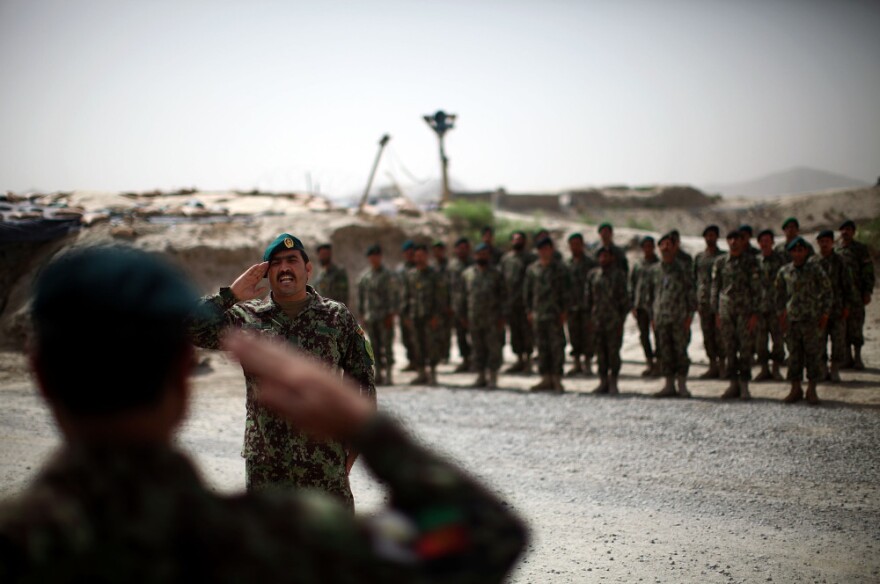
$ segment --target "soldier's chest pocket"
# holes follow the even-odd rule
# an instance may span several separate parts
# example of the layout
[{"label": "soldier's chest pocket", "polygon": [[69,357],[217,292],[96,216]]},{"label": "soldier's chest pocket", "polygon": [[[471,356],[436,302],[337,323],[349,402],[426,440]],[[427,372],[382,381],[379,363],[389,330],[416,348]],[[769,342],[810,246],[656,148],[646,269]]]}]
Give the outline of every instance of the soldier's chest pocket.
[{"label": "soldier's chest pocket", "polygon": [[341,342],[342,332],[337,329],[323,325],[319,325],[315,329],[313,334],[300,337],[300,345],[305,349],[323,358],[329,358],[335,363],[339,363],[342,357]]}]

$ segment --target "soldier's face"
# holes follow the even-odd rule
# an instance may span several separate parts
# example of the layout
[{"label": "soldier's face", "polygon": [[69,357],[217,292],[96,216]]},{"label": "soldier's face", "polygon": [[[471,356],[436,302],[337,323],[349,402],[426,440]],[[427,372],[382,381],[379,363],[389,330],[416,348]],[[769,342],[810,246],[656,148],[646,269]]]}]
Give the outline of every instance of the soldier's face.
[{"label": "soldier's face", "polygon": [[575,256],[579,256],[583,255],[584,249],[584,241],[578,238],[574,238],[568,242],[571,253]]},{"label": "soldier's face", "polygon": [[709,231],[704,234],[704,239],[708,247],[714,247],[717,245],[718,235],[713,231]]},{"label": "soldier's face", "polygon": [[438,261],[445,260],[446,256],[446,248],[442,247],[433,247],[433,254],[434,258]]},{"label": "soldier's face", "polygon": [[841,239],[846,243],[849,244],[853,239],[855,231],[852,227],[848,226],[840,230]]},{"label": "soldier's face", "polygon": [[[642,245],[643,253],[644,253],[644,257],[649,258],[655,256],[655,243],[648,241]],[[662,246],[661,249],[662,251]]]},{"label": "soldier's face", "polygon": [[427,266],[428,257],[426,250],[418,250],[414,252],[413,258],[416,265],[420,267],[424,267]]},{"label": "soldier's face", "polygon": [[783,229],[784,232],[788,241],[793,239],[798,236],[799,232],[799,227],[792,223],[788,223]]},{"label": "soldier's face", "polygon": [[414,260],[414,254],[413,250],[409,249],[402,252],[403,257],[405,262],[413,262]]},{"label": "soldier's face", "polygon": [[834,242],[832,238],[828,237],[824,237],[818,240],[818,244],[820,251],[823,256],[827,256],[833,253],[833,248]]},{"label": "soldier's face", "polygon": [[524,249],[525,245],[525,239],[522,234],[516,233],[511,238],[511,244],[514,249]]},{"label": "soldier's face", "polygon": [[475,253],[475,262],[479,265],[483,266],[488,265],[489,259],[489,254],[488,250],[482,250]]},{"label": "soldier's face", "polygon": [[600,237],[602,241],[606,244],[611,241],[613,234],[612,230],[607,227],[603,227],[599,232]]},{"label": "soldier's face", "polygon": [[674,260],[676,249],[675,244],[672,239],[668,238],[662,241],[659,245],[662,257],[664,262],[669,263]]},{"label": "soldier's face", "polygon": [[465,260],[470,254],[470,246],[467,244],[459,244],[455,249],[457,257],[461,260]]},{"label": "soldier's face", "polygon": [[382,262],[382,254],[373,254],[368,256],[368,260],[372,268],[376,269],[381,266]]},{"label": "soldier's face", "polygon": [[318,251],[318,257],[319,261],[322,266],[326,266],[330,264],[332,260],[332,250],[328,248],[323,248]]},{"label": "soldier's face", "polygon": [[605,252],[600,253],[598,259],[600,266],[607,267],[611,265],[613,258],[610,252],[605,251]]},{"label": "soldier's face", "polygon": [[540,260],[544,265],[548,264],[552,261],[554,249],[552,245],[544,245],[538,249],[538,253]]},{"label": "soldier's face", "polygon": [[790,251],[793,262],[796,266],[803,265],[806,260],[808,252],[805,246],[799,245]]},{"label": "soldier's face", "polygon": [[305,290],[307,283],[312,271],[312,263],[304,263],[300,250],[288,250],[275,253],[269,261],[268,276],[271,290],[275,296],[282,299],[300,296]]},{"label": "soldier's face", "polygon": [[774,240],[770,235],[765,235],[760,237],[758,241],[760,248],[765,255],[770,253],[772,251]]},{"label": "soldier's face", "polygon": [[743,239],[740,237],[734,237],[732,238],[728,238],[727,241],[729,249],[731,255],[736,256],[740,254],[742,250],[743,244]]}]

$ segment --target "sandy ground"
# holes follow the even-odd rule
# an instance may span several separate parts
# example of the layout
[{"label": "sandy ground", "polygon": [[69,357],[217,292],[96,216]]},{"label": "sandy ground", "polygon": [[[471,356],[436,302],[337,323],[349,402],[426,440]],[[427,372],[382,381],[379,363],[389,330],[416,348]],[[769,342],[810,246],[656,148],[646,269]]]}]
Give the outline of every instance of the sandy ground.
[{"label": "sandy ground", "polygon": [[[641,379],[641,352],[632,318],[627,321],[620,397],[589,396],[596,378],[567,379],[564,396],[528,393],[537,377],[501,376],[502,389],[491,391],[465,389],[474,376],[450,373],[458,359],[440,368],[441,388],[409,387],[412,374],[397,373],[398,386],[379,388],[379,406],[402,419],[421,440],[460,462],[512,503],[532,526],[533,540],[511,582],[879,582],[880,576],[880,307],[875,302],[869,308],[865,372],[844,371],[842,384],[820,386],[823,407],[786,406],[777,401],[787,393],[785,383],[753,384],[753,402],[722,403],[717,399],[726,385],[721,381],[690,381],[695,400],[653,400],[646,395],[660,388],[660,381]],[[196,376],[192,414],[179,436],[180,445],[194,457],[208,483],[220,491],[236,491],[244,487],[244,464],[239,455],[244,419],[244,387],[240,369],[219,353],[213,353],[209,372]],[[0,353],[0,390],[4,406],[0,412],[0,495],[19,491],[58,443],[57,432],[36,395],[20,353]],[[383,504],[384,491],[356,464],[351,483],[359,509],[367,512]],[[696,324],[690,350],[693,378],[706,369],[699,328]]]}]

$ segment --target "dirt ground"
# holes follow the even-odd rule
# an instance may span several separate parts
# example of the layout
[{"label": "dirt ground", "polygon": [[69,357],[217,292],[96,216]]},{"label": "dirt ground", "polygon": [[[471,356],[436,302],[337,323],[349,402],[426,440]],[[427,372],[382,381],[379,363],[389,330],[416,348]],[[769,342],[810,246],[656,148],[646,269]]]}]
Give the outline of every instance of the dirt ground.
[{"label": "dirt ground", "polygon": [[[620,397],[590,396],[596,378],[567,379],[565,395],[533,394],[526,389],[537,377],[501,375],[499,391],[467,390],[473,376],[451,372],[458,360],[440,367],[440,388],[407,386],[413,374],[398,373],[395,387],[379,387],[379,406],[402,419],[421,440],[456,460],[490,484],[528,520],[534,533],[532,541],[511,582],[879,582],[880,576],[880,308],[876,301],[869,307],[864,372],[844,371],[841,385],[820,385],[821,407],[781,405],[787,387],[782,382],[752,384],[755,399],[747,403],[720,403],[724,382],[691,380],[693,400],[657,400],[647,397],[661,382],[641,378],[641,350],[632,318],[627,323]],[[190,418],[180,434],[180,444],[196,461],[207,482],[221,492],[237,491],[244,487],[244,464],[239,455],[244,420],[244,385],[240,370],[220,353],[211,353],[209,371],[194,377],[194,399]],[[0,353],[0,390],[4,406],[0,412],[0,496],[20,491],[58,442],[57,432],[36,395],[21,353]],[[358,464],[351,479],[359,511],[367,512],[382,505],[385,493]],[[693,378],[706,369],[698,325],[690,349]]]}]

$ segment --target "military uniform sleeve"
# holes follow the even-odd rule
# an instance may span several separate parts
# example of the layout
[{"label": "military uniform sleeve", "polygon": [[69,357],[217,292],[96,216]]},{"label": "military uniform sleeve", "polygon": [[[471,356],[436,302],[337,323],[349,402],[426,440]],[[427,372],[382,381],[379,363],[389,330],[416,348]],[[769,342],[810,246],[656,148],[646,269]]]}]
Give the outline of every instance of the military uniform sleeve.
[{"label": "military uniform sleeve", "polygon": [[583,301],[585,314],[589,316],[592,314],[593,300],[593,296],[591,271],[587,275],[584,288],[584,296]]},{"label": "military uniform sleeve", "polygon": [[523,296],[525,307],[527,312],[531,312],[533,307],[532,288],[532,279],[530,275],[530,270],[526,270],[523,280],[522,284]]},{"label": "military uniform sleeve", "polygon": [[347,339],[346,350],[340,361],[340,366],[346,377],[354,381],[360,389],[360,394],[368,398],[376,406],[376,392],[374,380],[374,361],[372,350],[367,341],[364,330],[359,326],[350,313],[346,310],[344,329]]},{"label": "military uniform sleeve", "polygon": [[817,281],[818,293],[818,297],[820,304],[820,315],[829,315],[831,311],[833,299],[833,292],[831,282],[828,276],[822,269],[815,265],[815,270]]},{"label": "military uniform sleeve", "polygon": [[347,305],[349,304],[349,280],[347,271],[344,269],[340,269],[338,291],[339,297],[341,302]]},{"label": "military uniform sleeve", "polygon": [[716,259],[712,266],[711,287],[710,299],[713,312],[718,313],[719,311],[719,297],[722,286],[722,279],[724,258],[721,257]]},{"label": "military uniform sleeve", "polygon": [[230,310],[236,303],[236,299],[228,288],[223,288],[219,293],[202,297],[190,317],[187,324],[189,334],[192,342],[197,346],[210,349],[220,349],[220,337],[223,331],[229,326],[236,324],[237,320]]},{"label": "military uniform sleeve", "polygon": [[[750,277],[749,281],[751,298],[757,300],[761,298],[762,294],[759,270],[756,260],[752,260],[750,270]],[[749,314],[753,315],[757,313],[759,308],[755,301],[749,304],[750,309]]]},{"label": "military uniform sleeve", "polygon": [[686,305],[689,315],[693,315],[697,311],[698,307],[695,282],[693,276],[693,270],[689,269],[684,270],[685,285]]},{"label": "military uniform sleeve", "polygon": [[780,269],[777,273],[775,281],[775,295],[777,312],[781,314],[782,312],[786,310],[787,300],[787,287],[785,279],[784,270]]},{"label": "military uniform sleeve", "polygon": [[467,318],[468,310],[468,301],[466,287],[466,269],[456,280],[454,297],[455,299],[455,304],[453,308],[459,318]]},{"label": "military uniform sleeve", "polygon": [[841,272],[842,288],[843,292],[842,297],[842,306],[854,306],[862,304],[862,300],[860,292],[856,286],[852,272],[849,269],[845,262],[841,262]]}]

